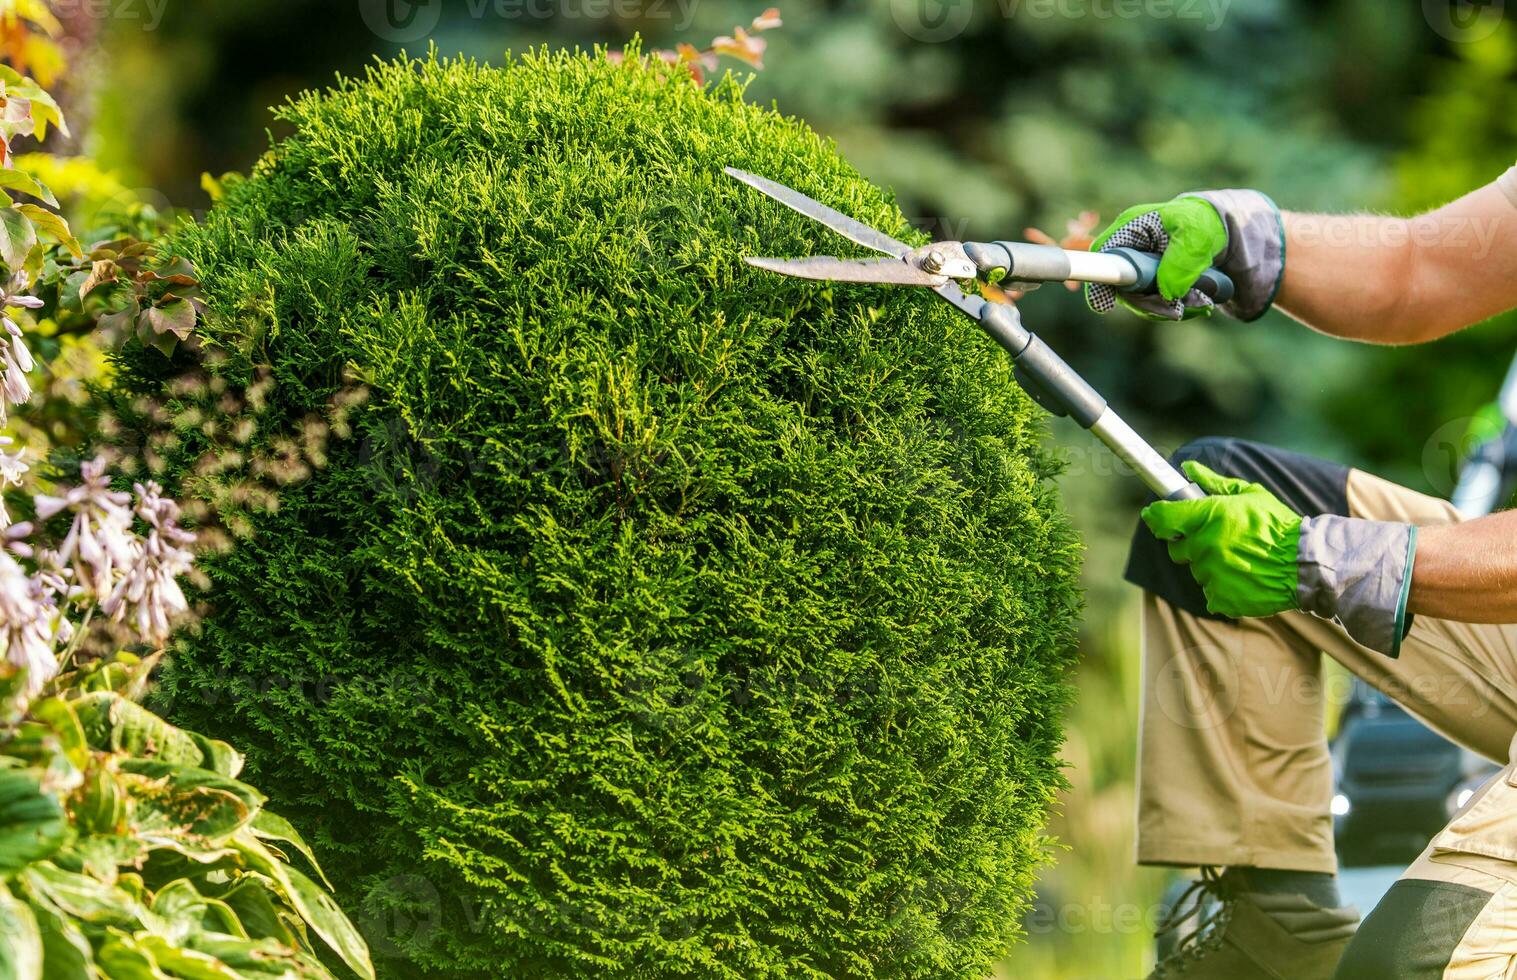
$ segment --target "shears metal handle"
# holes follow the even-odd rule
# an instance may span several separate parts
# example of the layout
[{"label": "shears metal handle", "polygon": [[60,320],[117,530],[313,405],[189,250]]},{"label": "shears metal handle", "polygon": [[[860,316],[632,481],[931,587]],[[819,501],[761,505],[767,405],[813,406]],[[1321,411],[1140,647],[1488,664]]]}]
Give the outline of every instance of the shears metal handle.
[{"label": "shears metal handle", "polygon": [[1203,499],[1207,494],[1178,470],[1122,419],[1095,389],[1040,338],[1024,327],[1016,306],[984,301],[977,319],[982,329],[1012,357],[1017,381],[1038,404],[1056,416],[1066,416],[1090,431],[1137,474],[1157,497],[1167,500]]},{"label": "shears metal handle", "polygon": [[[1114,248],[1099,252],[1068,250],[1057,246],[1017,242],[998,241],[989,243],[965,242],[962,249],[981,278],[995,274],[1014,281],[1033,283],[1075,281],[1109,285],[1122,292],[1144,294],[1157,292],[1157,272],[1160,256],[1128,248]],[[1203,273],[1194,287],[1219,305],[1231,301],[1235,285],[1226,274],[1212,267]]]}]

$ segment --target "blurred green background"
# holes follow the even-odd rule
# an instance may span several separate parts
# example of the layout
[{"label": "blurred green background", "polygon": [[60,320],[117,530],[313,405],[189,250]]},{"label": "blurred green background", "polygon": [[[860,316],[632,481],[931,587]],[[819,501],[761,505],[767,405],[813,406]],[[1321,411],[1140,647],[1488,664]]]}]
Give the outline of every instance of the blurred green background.
[{"label": "blurred green background", "polygon": [[[749,92],[829,134],[864,172],[895,190],[907,214],[942,237],[1021,238],[1030,225],[1059,236],[1083,209],[1109,217],[1126,205],[1203,187],[1258,186],[1291,210],[1406,210],[1435,205],[1497,176],[1517,155],[1517,34],[1498,4],[1333,0],[776,0],[783,18]],[[533,45],[619,45],[638,32],[654,47],[704,43],[763,12],[768,0],[203,0],[110,0],[109,15],[73,25],[92,40],[71,78],[69,98],[85,151],[159,208],[203,209],[202,174],[246,169],[267,144],[268,105],[398,50],[466,52],[487,60]],[[1468,417],[1494,396],[1513,348],[1511,317],[1428,348],[1394,351],[1327,341],[1276,313],[1249,326],[1228,321],[1155,327],[1123,314],[1096,319],[1074,293],[1048,286],[1021,301],[1025,318],[1161,448],[1214,432],[1269,440],[1370,468],[1421,489],[1447,494]],[[1068,458],[1064,497],[1088,545],[1088,605],[1066,756],[1071,787],[1052,829],[1066,846],[1044,878],[1025,944],[1003,969],[1007,977],[1106,978],[1140,977],[1148,966],[1154,903],[1167,877],[1132,865],[1133,767],[1138,675],[1136,596],[1119,578],[1141,488],[1081,431],[1061,422],[1049,434]]]}]

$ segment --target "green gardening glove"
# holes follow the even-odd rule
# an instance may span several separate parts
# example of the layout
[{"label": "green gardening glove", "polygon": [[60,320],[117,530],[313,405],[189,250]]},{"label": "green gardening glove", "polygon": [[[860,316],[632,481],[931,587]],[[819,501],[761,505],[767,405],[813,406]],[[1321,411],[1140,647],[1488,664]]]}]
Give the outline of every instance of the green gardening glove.
[{"label": "green gardening glove", "polygon": [[1254,190],[1214,190],[1189,193],[1164,203],[1141,205],[1126,210],[1093,242],[1093,251],[1121,247],[1160,254],[1155,285],[1158,294],[1117,293],[1110,285],[1087,285],[1086,298],[1093,312],[1108,313],[1119,303],[1151,319],[1178,320],[1208,315],[1215,309],[1211,300],[1193,287],[1199,277],[1213,265],[1232,279],[1235,294],[1221,309],[1243,321],[1253,321],[1268,311],[1283,280],[1285,248],[1283,219],[1270,197]]},{"label": "green gardening glove", "polygon": [[1211,613],[1236,618],[1269,616],[1298,608],[1298,548],[1303,519],[1259,484],[1222,476],[1193,460],[1181,464],[1185,474],[1210,495],[1202,500],[1158,501],[1145,508],[1140,515],[1155,536],[1168,542],[1169,556],[1177,563],[1189,565],[1207,600],[1207,608]]},{"label": "green gardening glove", "polygon": [[1104,304],[1108,292],[1124,305],[1145,317],[1174,320],[1209,315],[1215,307],[1204,296],[1189,296],[1197,280],[1228,246],[1228,234],[1218,210],[1209,201],[1197,196],[1183,196],[1164,203],[1137,205],[1126,210],[1092,242],[1091,251],[1100,251],[1109,244],[1161,254],[1155,282],[1160,297],[1144,297],[1087,287],[1087,299],[1094,309]]}]

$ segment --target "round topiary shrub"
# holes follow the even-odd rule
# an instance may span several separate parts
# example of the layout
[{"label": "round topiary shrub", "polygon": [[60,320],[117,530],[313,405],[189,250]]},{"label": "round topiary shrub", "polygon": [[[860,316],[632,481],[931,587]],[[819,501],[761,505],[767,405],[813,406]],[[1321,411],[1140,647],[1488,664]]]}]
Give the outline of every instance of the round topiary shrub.
[{"label": "round topiary shrub", "polygon": [[[707,87],[633,54],[624,64],[581,54],[532,54],[498,70],[464,62],[400,61],[283,108],[290,131],[199,225],[179,230],[170,247],[196,264],[208,302],[198,352],[130,349],[122,362],[116,420],[129,433],[168,423],[147,454],[173,489],[223,508],[254,499],[254,478],[309,466],[237,518],[238,547],[207,559],[209,616],[177,654],[162,686],[176,719],[248,747],[252,775],[306,829],[392,977],[981,977],[1008,948],[1046,845],[1040,829],[1060,781],[1057,755],[1076,594],[1077,546],[1049,487],[1038,418],[997,347],[930,293],[790,281],[744,266],[741,255],[836,253],[853,247],[723,175],[728,163],[782,180],[883,229],[919,241],[892,203],[800,123],[747,103],[733,82]],[[350,410],[316,462],[291,456],[337,400]]]}]

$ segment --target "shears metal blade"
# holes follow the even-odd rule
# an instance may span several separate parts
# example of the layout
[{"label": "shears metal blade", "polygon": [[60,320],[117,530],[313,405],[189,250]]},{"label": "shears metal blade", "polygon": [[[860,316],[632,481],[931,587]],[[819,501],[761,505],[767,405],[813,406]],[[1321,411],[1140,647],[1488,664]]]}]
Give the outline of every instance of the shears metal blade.
[{"label": "shears metal blade", "polygon": [[760,176],[728,166],[724,172],[758,190],[771,198],[816,221],[856,243],[878,252],[900,258],[912,251],[911,247],[784,185]]},{"label": "shears metal blade", "polygon": [[783,274],[809,279],[929,287],[943,286],[953,279],[973,279],[978,269],[965,253],[961,243],[949,242],[914,248],[784,185],[730,166],[725,172],[797,212],[816,221],[853,242],[892,257],[887,259],[850,259],[822,256],[793,259],[749,257],[748,264]]},{"label": "shears metal blade", "polygon": [[827,256],[815,256],[801,259],[785,259],[758,257],[746,257],[745,262],[756,267],[795,277],[819,280],[932,287],[943,285],[949,281],[948,275],[930,273],[915,262],[892,258],[868,259],[846,259]]},{"label": "shears metal blade", "polygon": [[[1125,293],[1146,294],[1155,292],[1159,256],[1129,248],[1108,248],[1099,252],[1065,249],[1055,245],[1003,241],[989,242],[940,241],[917,249],[782,184],[730,166],[725,172],[787,207],[818,222],[851,241],[895,259],[849,259],[824,256],[801,258],[748,258],[749,264],[787,275],[813,279],[940,288],[956,280],[968,280],[983,276],[1026,291],[1046,282],[1075,281],[1100,284]],[[1234,293],[1233,282],[1218,269],[1204,271],[1194,287],[1217,304],[1228,302]]]}]

